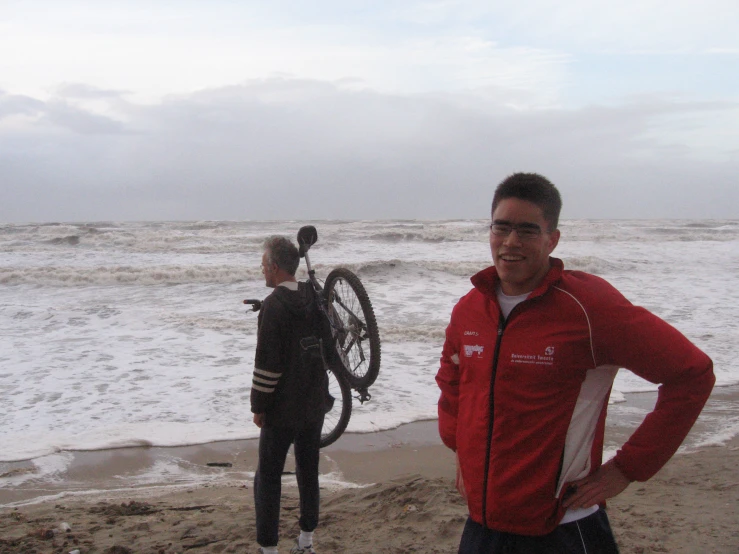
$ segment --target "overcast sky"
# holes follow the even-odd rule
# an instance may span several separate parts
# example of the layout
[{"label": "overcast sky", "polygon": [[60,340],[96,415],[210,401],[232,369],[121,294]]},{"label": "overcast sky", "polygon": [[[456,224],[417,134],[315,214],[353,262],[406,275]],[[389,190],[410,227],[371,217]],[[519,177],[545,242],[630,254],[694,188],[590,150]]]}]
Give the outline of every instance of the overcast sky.
[{"label": "overcast sky", "polygon": [[255,0],[0,1],[0,222],[207,219],[292,219],[485,218],[496,183],[514,171],[538,171],[553,180],[564,196],[564,218],[739,218],[739,3],[735,0],[623,0],[619,3],[588,0],[271,1]]}]

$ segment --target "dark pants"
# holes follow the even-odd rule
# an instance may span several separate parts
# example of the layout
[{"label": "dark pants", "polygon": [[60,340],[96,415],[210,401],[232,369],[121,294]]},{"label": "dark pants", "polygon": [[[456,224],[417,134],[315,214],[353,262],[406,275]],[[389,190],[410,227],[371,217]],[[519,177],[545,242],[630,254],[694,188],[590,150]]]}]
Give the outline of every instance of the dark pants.
[{"label": "dark pants", "polygon": [[257,541],[260,546],[277,546],[279,538],[278,528],[279,523],[281,488],[281,479],[289,446],[293,443],[296,462],[296,475],[299,489],[300,503],[300,518],[299,523],[301,530],[311,532],[317,527],[319,514],[319,486],[318,477],[320,441],[323,419],[304,428],[283,428],[266,425],[261,429],[259,447],[259,460],[254,482],[254,489],[257,535]]},{"label": "dark pants", "polygon": [[462,536],[458,554],[618,554],[618,549],[605,511],[600,509],[593,514],[582,519],[561,525],[549,534],[542,536],[528,536],[511,534],[488,529],[468,518]]}]

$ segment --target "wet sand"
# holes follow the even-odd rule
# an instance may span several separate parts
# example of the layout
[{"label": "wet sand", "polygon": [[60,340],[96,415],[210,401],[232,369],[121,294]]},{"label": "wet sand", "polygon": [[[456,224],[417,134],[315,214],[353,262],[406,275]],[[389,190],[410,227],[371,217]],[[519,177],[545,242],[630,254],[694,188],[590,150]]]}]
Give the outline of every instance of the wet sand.
[{"label": "wet sand", "polygon": [[[21,552],[69,552],[76,548],[85,553],[140,552],[256,552],[251,478],[256,465],[256,441],[234,441],[179,448],[140,448],[74,453],[73,460],[58,482],[35,482],[32,478],[17,487],[0,488],[0,553]],[[322,520],[315,537],[317,551],[325,553],[455,552],[467,510],[454,488],[454,455],[439,443],[435,421],[413,423],[385,433],[347,434],[322,453]],[[676,455],[659,474],[646,483],[633,483],[623,494],[609,502],[609,513],[622,553],[739,553],[739,441],[735,437],[723,446],[699,447],[716,416],[735,418],[739,393],[733,388],[716,391],[698,427],[687,441],[692,453]],[[281,552],[288,552],[297,531],[297,492],[292,475],[286,475],[281,523]],[[630,395],[626,404],[614,408],[622,422],[629,413],[637,422],[640,410],[649,410],[655,395]],[[608,426],[608,442],[615,444],[630,433],[630,426]],[[6,480],[33,467],[30,463],[1,465]],[[69,525],[69,533],[59,530],[63,522]],[[164,464],[169,472],[151,470]],[[285,470],[293,471],[291,458]],[[136,478],[148,474],[146,483]],[[232,464],[213,467],[207,463]]]}]

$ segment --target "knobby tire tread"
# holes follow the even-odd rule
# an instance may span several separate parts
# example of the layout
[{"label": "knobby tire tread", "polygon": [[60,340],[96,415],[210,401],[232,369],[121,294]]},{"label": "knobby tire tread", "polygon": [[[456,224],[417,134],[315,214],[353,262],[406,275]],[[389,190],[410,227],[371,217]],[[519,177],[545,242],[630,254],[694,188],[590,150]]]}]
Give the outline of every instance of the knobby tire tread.
[{"label": "knobby tire tread", "polygon": [[346,282],[358,300],[362,313],[363,320],[366,325],[369,342],[369,358],[366,363],[367,369],[364,374],[358,375],[352,372],[349,368],[345,368],[345,376],[351,387],[356,389],[367,388],[374,383],[379,373],[381,358],[381,349],[379,333],[373,308],[365,289],[359,278],[347,268],[336,268],[330,272],[326,279],[324,291],[326,299],[330,303],[336,284],[341,280]]},{"label": "knobby tire tread", "polygon": [[335,426],[329,427],[333,424],[332,409],[326,416],[328,417],[324,421],[320,443],[320,448],[323,448],[335,442],[345,431],[350,419],[352,411],[352,399],[351,388],[342,373],[337,373],[327,368],[329,383],[332,379],[337,382],[340,388],[342,404],[341,412]]}]

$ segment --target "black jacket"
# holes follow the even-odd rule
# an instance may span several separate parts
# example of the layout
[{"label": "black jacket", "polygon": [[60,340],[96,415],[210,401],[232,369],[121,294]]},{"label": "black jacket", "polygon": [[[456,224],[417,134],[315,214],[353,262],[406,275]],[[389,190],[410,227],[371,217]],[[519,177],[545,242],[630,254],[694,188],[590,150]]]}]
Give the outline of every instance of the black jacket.
[{"label": "black jacket", "polygon": [[317,421],[329,408],[330,400],[324,359],[335,355],[332,348],[330,327],[320,311],[311,285],[300,281],[297,292],[279,285],[264,301],[259,315],[257,344],[251,395],[251,412],[266,414],[266,424],[281,427],[298,427]]}]

